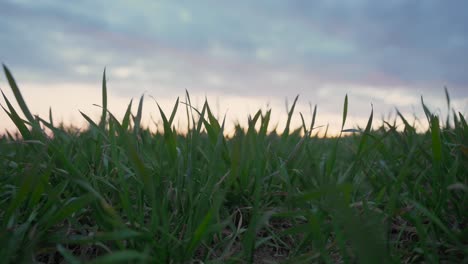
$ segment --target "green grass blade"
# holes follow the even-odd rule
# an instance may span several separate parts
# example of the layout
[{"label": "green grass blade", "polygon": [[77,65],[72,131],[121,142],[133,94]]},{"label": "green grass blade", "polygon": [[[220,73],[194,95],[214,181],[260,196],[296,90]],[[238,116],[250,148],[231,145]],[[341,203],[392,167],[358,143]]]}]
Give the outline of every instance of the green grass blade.
[{"label": "green grass blade", "polygon": [[248,133],[253,133],[255,132],[255,128],[256,124],[261,116],[262,113],[261,110],[258,110],[252,119],[249,115],[248,122]]},{"label": "green grass blade", "polygon": [[309,135],[307,136],[311,136],[310,135],[314,129],[316,118],[317,109],[317,105],[315,105],[312,113],[312,119],[311,124],[309,130]]},{"label": "green grass blade", "polygon": [[[135,250],[121,250],[123,251],[118,251],[114,252],[98,257],[91,262],[89,263],[96,264],[103,264],[110,263],[108,264],[121,263],[148,263],[149,260],[147,255],[139,252]],[[151,260],[150,263],[152,262]]]},{"label": "green grass blade", "polygon": [[439,119],[437,116],[433,115],[431,118],[431,130],[432,146],[432,150],[434,162],[437,166],[440,166],[442,161],[442,145],[440,131],[439,123]]},{"label": "green grass blade", "polygon": [[342,131],[346,122],[348,109],[348,96],[346,93],[345,97],[343,109],[342,120],[342,125],[341,129]]},{"label": "green grass blade", "polygon": [[[333,146],[330,152],[330,155],[328,156],[325,168],[325,180],[330,180],[330,177],[335,167],[335,165],[337,157],[338,144],[342,134],[344,126],[346,122],[348,109],[348,98],[347,94],[346,94],[344,102],[342,119],[343,117],[341,131],[338,138],[333,145]],[[325,136],[327,132],[326,130],[325,134]],[[328,131],[328,127],[327,125],[327,129]]]},{"label": "green grass blade", "polygon": [[126,130],[129,128],[130,123],[131,109],[133,100],[131,100],[128,106],[123,119],[122,122],[122,127],[125,131]]},{"label": "green grass blade", "polygon": [[54,127],[54,125],[52,111],[51,107],[49,107],[49,122],[52,127]]},{"label": "green grass blade", "polygon": [[289,134],[291,123],[292,116],[294,112],[294,108],[296,107],[297,100],[299,99],[299,95],[296,95],[296,98],[294,98],[294,101],[291,107],[291,109],[289,109],[288,116],[288,118],[286,122],[286,126],[283,131],[283,133],[281,137],[282,137],[284,141]]},{"label": "green grass blade", "polygon": [[35,123],[35,120],[33,116],[28,108],[24,99],[11,73],[7,67],[3,64],[3,66],[4,72],[15,97],[22,111],[26,118],[31,124]]},{"label": "green grass blade", "polygon": [[218,136],[221,129],[221,127],[218,121],[212,113],[207,100],[205,101],[206,105],[206,110],[209,123],[209,129],[211,132],[211,136],[214,142],[216,141]]},{"label": "green grass blade", "polygon": [[451,103],[450,96],[448,90],[446,86],[444,86],[444,90],[446,98],[447,106],[447,113],[446,126],[447,130],[450,126],[450,122],[451,108]]},{"label": "green grass blade", "polygon": [[[163,118],[164,136],[165,142],[167,146],[167,148],[173,160],[175,160],[177,156],[177,150],[176,135],[174,131],[173,131],[171,127],[171,123],[167,118],[160,106],[157,104],[158,107],[161,115],[162,120]],[[171,112],[174,113],[174,112],[175,111]]]},{"label": "green grass blade", "polygon": [[441,220],[438,216],[433,213],[427,208],[420,203],[414,200],[410,200],[410,201],[414,207],[426,216],[438,227],[456,244],[461,246],[461,243],[455,235],[448,228]]},{"label": "green grass blade", "polygon": [[142,116],[143,105],[144,99],[144,95],[142,95],[139,101],[138,107],[137,114],[134,119],[134,132],[137,136],[139,133],[141,124]]},{"label": "green grass blade", "polygon": [[444,90],[446,98],[447,106],[449,112],[451,108],[451,102],[448,90],[446,86],[444,86]]},{"label": "green grass blade", "polygon": [[299,97],[299,95],[297,95],[288,113],[288,117],[287,119],[286,126],[282,134],[282,137],[284,141],[289,134],[290,130],[290,125],[293,113],[294,113],[294,110]]},{"label": "green grass blade", "polygon": [[396,109],[397,113],[397,114],[403,122],[405,126],[405,129],[410,132],[414,134],[415,132],[416,134],[415,128],[411,126],[407,120],[401,113],[398,109]]},{"label": "green grass blade", "polygon": [[3,91],[2,90],[2,94],[9,109],[9,111],[2,106],[1,106],[3,109],[7,114],[15,125],[18,130],[21,134],[24,139],[32,139],[31,133],[27,127],[26,128],[25,122],[19,116],[7,98],[3,93]]},{"label": "green grass blade", "polygon": [[301,123],[302,121],[302,126],[304,133],[304,135],[307,135],[308,133],[307,127],[302,113],[300,113]]},{"label": "green grass blade", "polygon": [[361,139],[358,149],[358,155],[360,155],[361,154],[369,136],[371,131],[373,118],[373,105],[371,105],[372,109],[371,108],[371,113],[369,118],[364,132]]},{"label": "green grass blade", "polygon": [[458,114],[460,119],[460,121],[462,125],[464,131],[468,131],[468,126],[466,121],[463,115],[459,112]]},{"label": "green grass blade", "polygon": [[268,126],[270,121],[271,115],[271,109],[267,111],[266,114],[261,116],[261,125],[259,133],[259,135],[264,136],[266,136],[268,131]]},{"label": "green grass blade", "polygon": [[174,120],[175,116],[176,115],[179,104],[179,96],[176,101],[172,111],[171,114],[170,118],[169,119],[169,125],[171,125],[171,127]]},{"label": "green grass blade", "polygon": [[200,224],[199,225],[196,229],[191,240],[189,244],[188,251],[189,252],[193,252],[200,243],[202,239],[207,233],[209,226],[213,216],[213,210],[210,210],[204,217]]},{"label": "green grass blade", "polygon": [[105,135],[103,130],[101,130],[101,127],[97,124],[87,115],[80,111],[79,111],[80,113],[86,120],[91,126],[93,128],[95,128],[102,137],[106,137],[106,135]]},{"label": "green grass blade", "polygon": [[61,222],[72,215],[73,214],[78,212],[78,211],[83,209],[97,198],[93,195],[91,194],[87,194],[80,197],[68,200],[56,214],[47,219],[46,225],[50,227],[55,225],[56,224]]},{"label": "green grass blade", "polygon": [[106,74],[106,70],[105,68],[103,72],[102,85],[102,111],[100,125],[101,129],[104,129],[106,124],[107,116],[107,106],[108,108],[107,101],[107,87]]},{"label": "green grass blade", "polygon": [[421,102],[424,112],[429,123],[431,122],[431,116],[432,116],[431,112],[427,106],[425,104],[422,95],[421,98]]}]

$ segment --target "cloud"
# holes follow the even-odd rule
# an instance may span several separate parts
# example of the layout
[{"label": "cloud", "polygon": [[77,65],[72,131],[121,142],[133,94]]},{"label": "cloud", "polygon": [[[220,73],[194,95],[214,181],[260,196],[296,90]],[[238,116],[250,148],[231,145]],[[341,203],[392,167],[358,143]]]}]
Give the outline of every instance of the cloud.
[{"label": "cloud", "polygon": [[[463,71],[467,63],[461,55],[468,53],[468,21],[463,12],[468,5],[462,1],[443,3],[439,1],[393,1],[382,3],[371,1],[270,1],[222,3],[213,1],[195,2],[163,2],[143,1],[139,2],[115,1],[111,6],[86,0],[76,3],[49,1],[32,1],[6,2],[2,4],[3,16],[2,30],[16,37],[12,40],[4,39],[11,49],[28,50],[28,46],[35,45],[27,54],[34,60],[29,63],[44,63],[44,57],[57,59],[57,63],[65,64],[70,61],[70,50],[75,50],[76,55],[88,60],[105,51],[112,53],[114,61],[120,54],[122,63],[136,57],[159,58],[158,50],[171,50],[185,54],[195,53],[204,56],[218,56],[221,49],[229,50],[231,57],[244,63],[263,62],[290,65],[299,65],[326,77],[366,82],[369,75],[387,75],[404,83],[440,82],[459,86],[466,85],[468,79]],[[6,57],[10,60],[17,61],[22,59]]]}]

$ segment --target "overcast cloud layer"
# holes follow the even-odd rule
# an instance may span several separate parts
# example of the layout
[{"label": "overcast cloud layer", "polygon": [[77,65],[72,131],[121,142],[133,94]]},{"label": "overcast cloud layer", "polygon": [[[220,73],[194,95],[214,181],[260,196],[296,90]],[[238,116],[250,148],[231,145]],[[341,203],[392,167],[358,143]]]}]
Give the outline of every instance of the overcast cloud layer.
[{"label": "overcast cloud layer", "polygon": [[[370,102],[382,106],[382,112],[392,107],[409,108],[417,104],[421,94],[437,103],[443,102],[443,87],[446,86],[462,111],[466,111],[468,88],[468,1],[401,0],[389,1],[335,1],[331,0],[315,1],[150,1],[66,1],[0,1],[0,60],[9,66],[19,82],[37,84],[41,87],[56,83],[79,83],[98,87],[103,68],[107,65],[111,92],[123,97],[137,97],[145,91],[158,98],[173,98],[183,95],[185,89],[197,94],[285,99],[300,94],[304,101],[316,103],[327,113],[339,113],[343,96],[347,93],[354,97],[355,109],[368,115]],[[0,83],[5,84],[3,76]]]}]

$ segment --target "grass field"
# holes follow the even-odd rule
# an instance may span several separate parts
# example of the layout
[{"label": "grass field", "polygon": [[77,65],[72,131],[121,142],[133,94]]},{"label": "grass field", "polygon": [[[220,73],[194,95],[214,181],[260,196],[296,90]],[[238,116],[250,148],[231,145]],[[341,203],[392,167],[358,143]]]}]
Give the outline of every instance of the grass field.
[{"label": "grass field", "polygon": [[[448,93],[447,100],[450,116],[444,117],[435,115],[422,103],[429,127],[425,133],[417,133],[413,125],[401,114],[394,120],[388,120],[380,127],[374,128],[372,112],[366,128],[345,130],[348,104],[346,95],[343,107],[342,134],[338,137],[320,138],[315,134],[315,109],[311,120],[303,119],[303,126],[295,129],[289,127],[296,103],[291,107],[285,130],[270,132],[270,111],[260,111],[250,117],[246,127],[237,126],[233,136],[224,136],[224,120],[216,120],[207,102],[200,110],[192,107],[188,92],[183,103],[178,100],[169,114],[160,110],[165,132],[152,132],[140,126],[144,99],[139,101],[137,114],[131,113],[131,102],[122,120],[117,120],[107,108],[107,88],[104,73],[102,91],[102,115],[100,120],[93,120],[82,112],[90,127],[79,131],[54,123],[52,112],[47,120],[32,115],[8,69],[4,67],[5,74],[19,107],[13,107],[11,98],[4,97],[3,109],[15,124],[20,134],[4,134],[0,140],[0,261],[4,263],[272,263],[468,263],[468,127],[464,115],[451,109]],[[185,113],[189,121],[188,132],[183,134],[173,127],[176,111]]]}]

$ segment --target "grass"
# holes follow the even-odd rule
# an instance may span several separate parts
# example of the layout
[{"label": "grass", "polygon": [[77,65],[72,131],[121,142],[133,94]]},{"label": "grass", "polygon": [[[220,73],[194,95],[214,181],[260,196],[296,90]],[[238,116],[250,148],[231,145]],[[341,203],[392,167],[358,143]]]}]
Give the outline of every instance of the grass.
[{"label": "grass", "polygon": [[[139,102],[137,114],[132,113],[130,104],[122,120],[117,120],[107,108],[107,90],[105,73],[103,79],[101,120],[95,121],[82,112],[90,127],[79,131],[55,124],[51,112],[48,121],[32,115],[8,68],[3,67],[19,108],[15,110],[10,98],[4,97],[3,109],[15,124],[19,134],[7,133],[0,138],[0,259],[5,263],[258,263],[266,262],[297,263],[468,263],[467,201],[468,195],[468,129],[464,115],[454,111],[444,123],[422,103],[430,129],[419,134],[406,118],[398,112],[398,119],[385,121],[382,126],[372,130],[373,116],[371,112],[366,128],[345,130],[348,102],[346,95],[343,107],[342,135],[331,138],[319,138],[315,132],[316,107],[309,124],[301,114],[303,125],[297,129],[289,128],[297,98],[290,109],[286,129],[268,133],[271,111],[259,111],[249,118],[247,127],[237,125],[233,136],[224,136],[225,120],[216,120],[207,101],[200,110],[193,108],[188,92],[184,102],[177,101],[169,114],[159,108],[165,132],[152,132],[140,126],[143,106],[143,96]],[[176,111],[184,111],[189,121],[188,133],[177,132],[173,124]],[[448,108],[452,111],[447,93]]]}]

